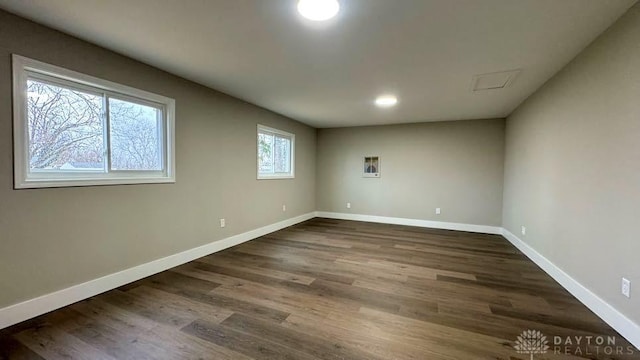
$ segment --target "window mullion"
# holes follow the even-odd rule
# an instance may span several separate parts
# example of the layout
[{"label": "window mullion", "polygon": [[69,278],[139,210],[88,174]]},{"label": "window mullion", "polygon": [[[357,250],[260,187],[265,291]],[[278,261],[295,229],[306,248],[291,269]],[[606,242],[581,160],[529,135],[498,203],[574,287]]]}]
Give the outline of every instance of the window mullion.
[{"label": "window mullion", "polygon": [[103,105],[104,113],[103,117],[104,125],[104,157],[106,168],[106,172],[109,173],[111,172],[111,157],[110,120],[109,96],[105,93],[103,93]]},{"label": "window mullion", "polygon": [[168,129],[166,128],[167,122],[164,120],[166,115],[166,111],[164,107],[162,107],[162,112],[156,113],[157,119],[157,138],[158,136],[157,150],[161,157],[160,162],[163,171],[167,171],[167,162],[166,146],[162,145],[166,143],[164,139],[164,134],[168,133]]},{"label": "window mullion", "polygon": [[273,174],[276,174],[276,154],[275,150],[276,136],[277,135],[273,134],[273,139],[271,143],[272,164]]}]

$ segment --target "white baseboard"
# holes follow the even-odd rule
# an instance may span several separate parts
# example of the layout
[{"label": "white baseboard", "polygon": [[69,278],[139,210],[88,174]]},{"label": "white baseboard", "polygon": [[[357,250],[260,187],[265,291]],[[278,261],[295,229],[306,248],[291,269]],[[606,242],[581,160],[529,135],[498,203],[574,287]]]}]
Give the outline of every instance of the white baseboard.
[{"label": "white baseboard", "polygon": [[481,225],[434,221],[414,219],[366,215],[346,213],[340,213],[319,211],[315,213],[317,217],[321,217],[335,219],[382,223],[391,224],[412,226],[462,231],[480,233],[495,234],[502,235],[502,227]]},{"label": "white baseboard", "polygon": [[502,235],[561,285],[581,302],[630,342],[637,348],[640,349],[640,326],[581,284],[529,245],[520,239],[508,230],[503,228]]},{"label": "white baseboard", "polygon": [[152,275],[242,243],[316,217],[315,211],[220,240],[124,270],[83,283],[16,304],[0,309],[0,329],[7,327],[76,302],[116,288],[129,283]]}]

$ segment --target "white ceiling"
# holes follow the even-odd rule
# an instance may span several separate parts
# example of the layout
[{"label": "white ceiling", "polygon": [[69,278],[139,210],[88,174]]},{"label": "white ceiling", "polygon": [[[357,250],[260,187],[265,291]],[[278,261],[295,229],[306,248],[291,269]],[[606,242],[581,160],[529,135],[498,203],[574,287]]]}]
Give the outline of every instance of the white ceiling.
[{"label": "white ceiling", "polygon": [[[341,0],[341,12],[333,19],[324,23],[315,23],[301,18],[296,11],[296,0],[0,0],[1,8],[113,50],[165,70],[317,127],[326,127],[505,117],[629,8],[636,0]],[[509,88],[474,93],[470,90],[473,75],[515,69],[523,69]],[[396,93],[400,101],[396,108],[379,109],[372,105],[377,94]]]}]

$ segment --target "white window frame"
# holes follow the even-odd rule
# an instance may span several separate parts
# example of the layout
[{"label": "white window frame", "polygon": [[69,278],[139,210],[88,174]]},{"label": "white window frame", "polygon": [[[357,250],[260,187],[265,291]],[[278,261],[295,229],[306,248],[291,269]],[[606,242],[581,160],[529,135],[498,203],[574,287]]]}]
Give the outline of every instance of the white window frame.
[{"label": "white window frame", "polygon": [[[14,132],[14,185],[15,189],[131,184],[166,183],[175,183],[175,100],[167,97],[108,81],[14,54],[12,58],[13,74],[13,110]],[[103,95],[106,102],[107,96],[117,99],[162,109],[163,118],[162,127],[162,156],[163,170],[157,171],[111,170],[106,162],[104,172],[79,171],[75,173],[69,172],[31,172],[29,168],[29,159],[27,97],[27,78],[32,78],[67,87]],[[105,134],[105,149],[108,160],[110,152],[108,134]],[[108,132],[107,114],[104,114],[105,127],[104,131]]]},{"label": "white window frame", "polygon": [[[295,134],[258,124],[257,126],[256,143],[256,155],[257,177],[258,180],[278,179],[291,179],[295,178]],[[259,134],[262,133],[269,133],[283,137],[289,138],[291,142],[291,147],[290,172],[286,173],[262,174],[260,172],[259,149]]]}]

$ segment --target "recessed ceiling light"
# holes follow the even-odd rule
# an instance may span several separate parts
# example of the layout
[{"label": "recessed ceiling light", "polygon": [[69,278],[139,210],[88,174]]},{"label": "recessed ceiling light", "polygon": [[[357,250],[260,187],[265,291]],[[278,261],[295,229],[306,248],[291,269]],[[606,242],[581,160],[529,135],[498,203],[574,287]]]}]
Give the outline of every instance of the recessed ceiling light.
[{"label": "recessed ceiling light", "polygon": [[335,16],[338,12],[340,8],[339,2],[336,0],[299,0],[297,7],[299,13],[304,17],[310,20],[315,21],[324,21],[329,19]]},{"label": "recessed ceiling light", "polygon": [[392,95],[381,95],[376,98],[375,103],[378,107],[391,107],[396,105],[398,101],[396,96]]}]

